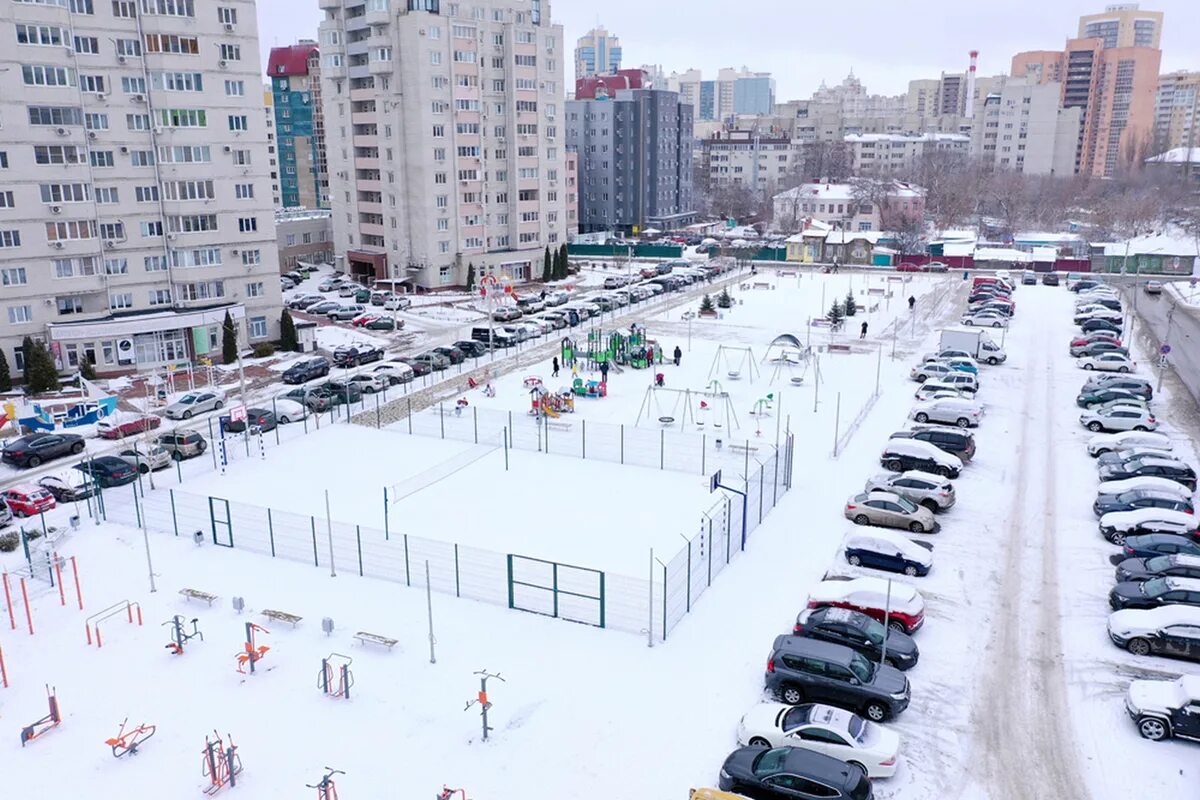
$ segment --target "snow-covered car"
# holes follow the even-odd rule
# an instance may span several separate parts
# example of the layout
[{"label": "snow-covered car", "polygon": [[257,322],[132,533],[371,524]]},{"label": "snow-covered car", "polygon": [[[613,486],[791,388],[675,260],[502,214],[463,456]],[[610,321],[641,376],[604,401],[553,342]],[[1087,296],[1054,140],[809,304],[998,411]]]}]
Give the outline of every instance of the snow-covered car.
[{"label": "snow-covered car", "polygon": [[914,393],[914,398],[923,401],[948,397],[967,398],[969,393],[961,387],[946,383],[939,379],[928,379]]},{"label": "snow-covered car", "polygon": [[79,501],[95,495],[98,488],[96,481],[89,476],[76,470],[67,470],[63,472],[44,476],[38,480],[38,486],[51,494],[56,502],[63,503]]},{"label": "snow-covered car", "polygon": [[173,460],[170,452],[158,444],[151,444],[147,445],[141,442],[136,442],[120,451],[117,455],[137,468],[142,475],[152,471],[156,471],[171,466]]},{"label": "snow-covered car", "polygon": [[1177,496],[1181,499],[1191,499],[1192,491],[1182,484],[1170,479],[1156,476],[1140,476],[1116,480],[1102,481],[1097,488],[1097,495],[1118,495],[1130,491],[1142,489],[1166,492]]},{"label": "snow-covered car", "polygon": [[1174,680],[1133,680],[1129,685],[1125,702],[1126,711],[1135,723],[1142,738],[1158,741],[1174,737],[1200,741],[1200,675],[1184,675]]},{"label": "snow-covered car", "polygon": [[956,497],[952,483],[941,475],[915,470],[910,470],[899,474],[883,473],[870,478],[865,484],[864,491],[869,492],[879,490],[894,493],[934,511],[944,510],[954,505]]},{"label": "snow-covered car", "polygon": [[910,412],[909,418],[919,423],[938,422],[952,424],[962,428],[978,426],[983,414],[982,406],[973,400],[965,398],[940,398],[917,403]]},{"label": "snow-covered car", "polygon": [[871,577],[861,577],[848,580],[825,580],[817,583],[810,592],[807,603],[807,608],[836,607],[857,610],[881,622],[885,619],[885,608],[888,626],[910,635],[923,625],[925,606],[923,596],[913,587],[900,582]]},{"label": "snow-covered car", "polygon": [[1103,454],[1137,446],[1143,446],[1169,452],[1173,448],[1170,438],[1163,434],[1145,431],[1124,431],[1124,432],[1095,435],[1088,440],[1087,447],[1088,453],[1093,457],[1098,457]]},{"label": "snow-covered car", "polygon": [[868,721],[849,711],[822,704],[803,704],[796,706],[765,701],[753,707],[742,717],[737,730],[738,743],[744,746],[793,747],[818,752],[862,767],[870,778],[886,778],[895,775],[900,739],[897,733],[878,724]]},{"label": "snow-covered car", "polygon": [[1085,410],[1080,414],[1079,421],[1082,426],[1094,432],[1109,431],[1154,431],[1158,425],[1156,418],[1146,409],[1129,406],[1116,406],[1102,413],[1094,409]]},{"label": "snow-covered car", "polygon": [[350,381],[358,386],[365,395],[382,391],[388,384],[384,378],[378,375],[369,373],[360,373],[351,377]]},{"label": "snow-covered car", "polygon": [[[865,567],[917,577],[927,575],[932,566],[932,545],[916,542],[893,532],[877,528],[866,528],[848,533],[843,540],[843,551],[847,561],[852,566]],[[924,513],[931,514],[927,509],[914,506]]]},{"label": "snow-covered car", "polygon": [[1129,536],[1153,533],[1165,533],[1191,536],[1195,534],[1199,523],[1195,515],[1180,511],[1155,508],[1145,508],[1129,511],[1111,512],[1100,517],[1098,524],[1101,535],[1113,544],[1122,545]]},{"label": "snow-covered car", "polygon": [[966,314],[960,319],[961,324],[968,326],[972,326],[998,328],[1007,328],[1009,324],[1009,318],[1003,315],[983,312],[972,314]]},{"label": "snow-covered car", "polygon": [[944,390],[954,390],[967,395],[973,395],[979,391],[979,383],[976,375],[962,371],[953,369],[949,372],[928,380],[913,394],[916,399],[921,399],[933,392]]},{"label": "snow-covered car", "polygon": [[173,419],[188,419],[197,414],[220,409],[224,406],[225,399],[222,393],[210,390],[204,390],[188,393],[165,408],[164,412],[167,417]]},{"label": "snow-covered car", "polygon": [[1149,403],[1141,398],[1120,398],[1092,405],[1086,406],[1087,409],[1101,414],[1105,414],[1114,409],[1121,407],[1131,407],[1149,410]]},{"label": "snow-covered car", "polygon": [[118,439],[158,428],[161,423],[161,418],[154,415],[128,416],[121,415],[115,415],[101,420],[96,423],[97,434],[102,438],[109,439]]},{"label": "snow-covered car", "polygon": [[391,361],[379,365],[373,368],[370,372],[386,379],[390,385],[394,385],[411,382],[415,376],[413,368],[406,363],[395,361]]},{"label": "snow-covered car", "polygon": [[[1122,465],[1128,462],[1150,458],[1174,458],[1171,451],[1163,450],[1150,446],[1130,446],[1104,453],[1097,457],[1096,464],[1098,471],[1110,466]],[[1101,480],[1114,480],[1118,477],[1101,478]]]},{"label": "snow-covered car", "polygon": [[848,499],[843,510],[845,518],[863,526],[869,525],[907,529],[918,533],[935,532],[938,526],[933,517],[932,511],[892,492],[877,490],[857,494]]},{"label": "snow-covered car", "polygon": [[410,298],[398,295],[393,295],[385,300],[383,304],[383,308],[388,311],[405,310],[412,306],[412,302]]},{"label": "snow-covered car", "polygon": [[293,422],[301,421],[307,417],[309,413],[307,408],[302,403],[286,398],[276,398],[272,403],[272,408],[279,423],[286,424]]},{"label": "snow-covered car", "polygon": [[[1200,661],[1200,607],[1176,604],[1171,604],[1148,609],[1124,609],[1113,612],[1108,619],[1107,629],[1111,642],[1136,656],[1161,655]],[[1194,558],[1189,556],[1167,556],[1159,558],[1170,559]]]},{"label": "snow-covered car", "polygon": [[1080,357],[1076,362],[1082,369],[1090,371],[1102,371],[1124,373],[1129,373],[1136,369],[1137,364],[1125,355],[1113,352]]},{"label": "snow-covered car", "polygon": [[962,460],[925,441],[913,439],[889,439],[880,456],[881,466],[894,472],[905,472],[911,470],[916,470],[935,473],[946,478],[956,478],[964,467]]}]

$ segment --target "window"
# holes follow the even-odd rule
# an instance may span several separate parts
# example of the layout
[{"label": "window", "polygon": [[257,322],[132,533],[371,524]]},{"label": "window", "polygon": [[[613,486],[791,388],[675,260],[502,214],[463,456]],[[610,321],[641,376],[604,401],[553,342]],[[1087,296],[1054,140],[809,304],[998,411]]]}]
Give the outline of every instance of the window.
[{"label": "window", "polygon": [[96,203],[101,204],[117,204],[119,201],[119,195],[117,187],[95,187],[95,193]]},{"label": "window", "polygon": [[436,230],[443,232],[448,230],[448,219],[442,218],[437,220]]},{"label": "window", "polygon": [[105,80],[103,76],[95,75],[81,75],[79,83],[80,91],[90,93],[103,94],[106,90]]},{"label": "window", "polygon": [[432,125],[432,136],[435,138],[444,138],[445,134],[445,125]]},{"label": "window", "polygon": [[[427,35],[430,40],[440,40],[440,27],[436,26],[431,26],[427,31]],[[427,10],[436,10],[436,3],[434,8]],[[412,0],[410,0],[411,5]]]},{"label": "window", "polygon": [[232,151],[233,164],[239,166],[247,166],[251,164],[251,151],[247,149],[236,149]]},{"label": "window", "polygon": [[75,36],[73,41],[75,53],[80,54],[99,54],[99,46],[97,37],[79,36]]},{"label": "window", "polygon": [[156,89],[175,92],[200,92],[204,91],[203,74],[198,72],[155,72],[150,75],[151,86]]},{"label": "window", "polygon": [[448,195],[438,195],[435,199],[435,203],[436,207],[440,209],[444,209],[448,207]]},{"label": "window", "polygon": [[434,176],[435,184],[443,184],[447,183],[447,173],[443,172],[435,172]]},{"label": "window", "polygon": [[153,166],[155,162],[155,154],[153,150],[135,150],[130,153],[131,166],[136,167],[146,167]]},{"label": "window", "polygon": [[536,67],[536,56],[532,55],[516,55],[514,58],[516,66],[521,66]]},{"label": "window", "polygon": [[437,66],[441,65],[442,61],[442,55],[440,51],[430,51],[430,61],[431,65]]},{"label": "window", "polygon": [[151,126],[149,114],[126,114],[127,124],[127,129],[135,131],[147,131],[151,129]]},{"label": "window", "polygon": [[141,203],[158,202],[160,197],[159,187],[157,185],[135,186],[135,193],[137,202]]},{"label": "window", "polygon": [[48,241],[75,240],[92,239],[96,238],[96,222],[91,220],[84,220],[80,221],[70,221],[45,223],[46,236]]},{"label": "window", "polygon": [[237,61],[241,60],[240,53],[240,45],[221,43],[219,46],[219,55],[220,59],[228,61]]},{"label": "window", "polygon": [[191,215],[175,215],[167,218],[169,232],[176,233],[186,233],[212,231],[218,230],[217,218],[215,214],[195,214]]},{"label": "window", "polygon": [[475,38],[476,30],[473,26],[461,25],[452,25],[452,36],[456,38],[472,40]]},{"label": "window", "polygon": [[478,170],[472,169],[465,170],[459,170],[458,175],[458,179],[461,181],[475,181],[479,179],[479,175]]},{"label": "window", "polygon": [[234,131],[244,131],[248,130],[248,119],[247,115],[229,115],[228,120],[229,130]]},{"label": "window", "polygon": [[108,116],[104,113],[87,113],[84,118],[85,120],[85,127],[89,130],[107,130],[109,127]]},{"label": "window", "polygon": [[265,295],[264,285],[263,282],[252,282],[246,284],[246,297],[261,297]]},{"label": "window", "polygon": [[439,253],[445,254],[449,252],[450,244],[448,241],[441,241],[438,243]]},{"label": "window", "polygon": [[113,310],[118,310],[131,309],[133,306],[133,298],[132,293],[124,292],[126,293],[111,293],[109,297],[109,307]]},{"label": "window", "polygon": [[251,250],[242,250],[241,256],[242,264],[245,266],[249,266],[261,264],[261,250],[255,249]]},{"label": "window", "polygon": [[14,324],[27,323],[32,321],[32,308],[28,305],[20,306],[8,306],[8,320],[10,324]]},{"label": "window", "polygon": [[237,25],[237,9],[231,7],[221,6],[217,8],[218,21],[225,25]]},{"label": "window", "polygon": [[83,302],[82,297],[76,296],[65,296],[56,298],[57,315],[69,315],[83,312]]},{"label": "window", "polygon": [[23,82],[28,85],[59,87],[69,87],[74,85],[74,72],[68,68],[49,65],[22,65]]},{"label": "window", "polygon": [[235,199],[252,199],[254,196],[254,187],[252,183],[240,183],[235,185]]},{"label": "window", "polygon": [[122,77],[122,91],[127,94],[144,94],[146,90],[146,85],[144,77]]},{"label": "window", "polygon": [[143,238],[154,238],[163,236],[163,224],[161,220],[155,220],[153,221],[145,221],[140,223],[140,233]]},{"label": "window", "polygon": [[176,267],[185,267],[183,268],[214,266],[222,264],[220,248],[201,248],[192,250],[171,250],[171,264]]},{"label": "window", "polygon": [[112,223],[101,223],[99,226],[99,234],[100,238],[110,240],[123,240],[126,236],[123,222],[114,222]]},{"label": "window", "polygon": [[160,163],[207,163],[211,161],[210,146],[205,145],[201,146],[160,146],[158,150],[158,159]]},{"label": "window", "polygon": [[249,320],[249,336],[252,338],[266,338],[268,335],[267,318],[260,316],[258,317],[251,317]]},{"label": "window", "polygon": [[138,39],[116,39],[116,51],[119,56],[130,57],[141,57],[142,53],[141,41]]},{"label": "window", "polygon": [[151,289],[148,293],[148,301],[150,306],[170,305],[172,301],[170,289]]},{"label": "window", "polygon": [[[145,52],[152,53],[166,53],[192,55],[199,55],[199,45],[197,37],[193,37],[165,34],[145,34]],[[226,58],[223,49],[229,45],[222,45],[222,58]]]},{"label": "window", "polygon": [[245,96],[245,84],[243,80],[227,80],[224,82],[225,92],[226,96]]},{"label": "window", "polygon": [[257,217],[245,217],[238,219],[239,232],[245,233],[257,231]]},{"label": "window", "polygon": [[[214,182],[210,180],[173,181],[166,182],[163,187],[163,196],[169,200],[210,200],[215,198]],[[138,187],[149,189],[158,188],[157,187]]]},{"label": "window", "polygon": [[223,281],[217,281],[178,284],[179,299],[183,301],[193,301],[224,297],[225,293]]},{"label": "window", "polygon": [[145,256],[143,260],[144,264],[144,269],[146,272],[165,271],[168,269],[166,256],[160,255],[152,255],[150,256]]},{"label": "window", "polygon": [[28,112],[30,125],[39,126],[79,126],[82,122],[82,114],[80,108],[70,107],[58,107],[30,106]]},{"label": "window", "polygon": [[66,40],[66,31],[60,27],[44,25],[24,24],[15,25],[17,43],[22,45],[61,46]]},{"label": "window", "polygon": [[98,274],[96,256],[85,256],[87,257],[54,259],[55,278],[70,278],[76,276],[88,276]]},{"label": "window", "polygon": [[477,55],[474,51],[469,51],[455,50],[452,54],[452,61],[459,63],[476,63]]},{"label": "window", "polygon": [[127,259],[123,258],[104,259],[104,270],[106,275],[128,274],[128,264]]},{"label": "window", "polygon": [[14,286],[25,285],[27,282],[26,268],[22,267],[0,269],[0,285],[7,286]]}]

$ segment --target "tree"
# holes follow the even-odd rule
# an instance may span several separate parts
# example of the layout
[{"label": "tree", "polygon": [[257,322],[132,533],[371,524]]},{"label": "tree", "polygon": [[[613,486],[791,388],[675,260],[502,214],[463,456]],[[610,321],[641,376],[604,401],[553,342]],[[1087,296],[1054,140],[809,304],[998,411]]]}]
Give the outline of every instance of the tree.
[{"label": "tree", "polygon": [[0,350],[0,392],[6,392],[11,391],[13,386],[9,364],[3,350]]},{"label": "tree", "polygon": [[707,313],[714,313],[716,310],[714,303],[710,295],[706,294],[701,298],[700,311],[702,314]]},{"label": "tree", "polygon": [[847,294],[844,305],[844,313],[846,317],[850,317],[855,316],[857,309],[856,301],[852,289]]},{"label": "tree", "polygon": [[280,327],[281,333],[280,345],[283,350],[288,351],[298,351],[299,345],[297,334],[294,321],[287,309],[283,309],[281,313]]},{"label": "tree", "polygon": [[30,394],[37,394],[57,390],[60,386],[57,369],[53,357],[43,343],[39,341],[34,341],[30,353],[30,360],[27,364],[28,368],[28,377],[26,383],[26,391]]},{"label": "tree", "polygon": [[565,279],[569,277],[569,253],[567,243],[562,243],[559,249],[560,255],[561,273],[560,278]]},{"label": "tree", "polygon": [[547,245],[544,252],[544,260],[542,276],[542,283],[548,283],[553,279],[554,275],[555,260],[552,256],[549,246]]},{"label": "tree", "polygon": [[834,327],[840,326],[840,325],[845,316],[844,308],[840,300],[835,300],[832,305],[827,314],[827,318]]},{"label": "tree", "polygon": [[222,326],[222,362],[227,365],[236,363],[238,354],[237,330],[229,311],[227,311]]},{"label": "tree", "polygon": [[22,352],[22,382],[28,385],[31,365],[34,359],[34,340],[29,336],[25,336],[22,342],[21,348]]},{"label": "tree", "polygon": [[97,377],[94,364],[85,356],[80,365],[80,375],[84,380],[91,381],[95,381]]},{"label": "tree", "polygon": [[474,290],[476,278],[473,262],[469,262],[466,280],[467,290]]},{"label": "tree", "polygon": [[728,309],[732,307],[733,303],[732,298],[729,293],[727,288],[723,288],[716,302],[718,307],[724,309]]}]

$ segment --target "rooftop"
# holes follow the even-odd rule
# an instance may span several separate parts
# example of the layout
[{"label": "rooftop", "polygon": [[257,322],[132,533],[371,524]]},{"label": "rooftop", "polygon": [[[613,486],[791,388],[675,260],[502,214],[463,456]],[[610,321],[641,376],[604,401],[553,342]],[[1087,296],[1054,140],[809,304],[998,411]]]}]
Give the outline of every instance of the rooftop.
[{"label": "rooftop", "polygon": [[1145,159],[1147,163],[1200,163],[1200,147],[1194,147],[1190,148],[1182,147],[1178,147],[1167,151],[1159,155]]},{"label": "rooftop", "polygon": [[864,142],[941,142],[969,144],[971,138],[965,134],[928,132],[930,133],[870,133],[848,134],[844,136],[844,141],[849,143]]},{"label": "rooftop", "polygon": [[315,42],[305,41],[297,44],[283,47],[275,47],[271,49],[268,63],[267,72],[268,77],[299,75],[308,75],[308,60],[311,54],[319,49]]},{"label": "rooftop", "polygon": [[1200,256],[1200,244],[1195,236],[1191,236],[1180,230],[1175,229],[1169,231],[1131,239],[1126,242],[1109,243],[1104,245],[1104,253],[1107,256],[1141,255]]}]

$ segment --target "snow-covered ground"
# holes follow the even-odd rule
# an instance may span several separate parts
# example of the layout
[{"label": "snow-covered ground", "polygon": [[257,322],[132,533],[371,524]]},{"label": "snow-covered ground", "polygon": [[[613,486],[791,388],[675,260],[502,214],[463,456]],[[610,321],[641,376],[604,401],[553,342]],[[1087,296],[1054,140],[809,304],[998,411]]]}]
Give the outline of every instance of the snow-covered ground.
[{"label": "snow-covered ground", "polygon": [[[722,361],[715,372],[750,438],[760,422],[747,414],[757,397],[777,389],[776,409],[796,434],[794,488],[665,642],[592,628],[437,594],[432,595],[437,663],[430,663],[426,596],[416,589],[205,544],[158,533],[149,535],[158,592],[150,593],[141,531],[88,520],[58,548],[79,561],[86,612],[39,580],[31,583],[35,636],[24,631],[24,604],[16,600],[16,631],[0,623],[10,688],[0,690],[0,713],[12,729],[46,715],[43,684],[56,685],[65,720],[59,729],[21,749],[15,734],[0,740],[8,791],[15,797],[52,791],[94,799],[188,795],[202,787],[201,748],[214,728],[233,735],[245,767],[237,792],[265,800],[297,796],[329,766],[347,771],[337,783],[343,797],[430,797],[446,783],[482,800],[536,796],[649,800],[685,796],[689,787],[714,784],[740,715],[761,698],[762,675],[771,639],[789,628],[811,585],[828,573],[853,574],[837,550],[847,529],[841,503],[879,469],[878,453],[889,432],[902,428],[912,402],[911,361],[935,345],[937,325],[956,319],[965,285],[955,277],[923,276],[902,288],[874,314],[851,321],[843,335],[812,330],[812,345],[849,344],[851,353],[821,353],[821,388],[810,371],[799,387],[777,375],[730,380]],[[1006,335],[1009,363],[983,370],[980,397],[987,406],[976,457],[956,483],[959,503],[942,517],[930,576],[914,580],[928,602],[910,708],[892,726],[903,736],[899,774],[875,785],[880,798],[1030,800],[1037,798],[1194,797],[1200,773],[1193,743],[1141,741],[1121,708],[1129,677],[1198,671],[1186,662],[1135,658],[1113,648],[1103,632],[1113,548],[1098,537],[1090,507],[1096,481],[1072,400],[1085,375],[1066,354],[1072,295],[1058,287],[1019,288],[1017,320]],[[474,536],[560,548],[583,547],[599,559],[630,538],[658,536],[684,504],[707,492],[692,475],[662,498],[643,496],[643,468],[517,451],[511,473],[499,471],[495,452],[396,506],[455,541]],[[222,478],[200,459],[184,465],[185,489],[274,502],[301,513],[323,512],[323,490],[330,487],[336,519],[376,525],[383,485],[401,485],[430,464],[448,461],[476,446],[340,425],[269,449],[266,460],[239,457]],[[720,344],[750,346],[760,361],[772,337],[786,331],[807,339],[806,320],[868,277],[759,278],[777,287],[736,291],[739,304],[721,320],[691,320],[691,344],[681,307],[645,320],[651,337],[684,350],[683,364],[663,367],[668,387],[703,388]],[[634,424],[653,371],[610,372],[610,397],[580,401],[567,423]],[[497,379],[495,399],[469,392],[471,407],[514,412],[514,426],[529,422],[522,379],[535,373],[554,388],[545,363]],[[105,622],[103,650],[85,645],[83,617],[128,597],[141,603],[145,626]],[[324,697],[315,685],[322,659],[334,651],[352,656],[355,682],[349,701]],[[160,726],[136,757],[114,760],[104,743],[124,718]],[[234,670],[247,620],[266,625],[269,652],[252,678]],[[168,655],[165,621],[175,614],[197,619],[206,638]],[[504,676],[489,683],[491,740],[480,742],[478,708],[462,709],[477,693],[482,668]],[[834,422],[846,427],[874,391],[878,373],[880,395],[833,459]],[[392,652],[352,641],[360,629],[401,640]],[[572,543],[585,517],[621,526]],[[268,607],[304,617],[295,629],[262,618]],[[182,587],[219,595],[212,608],[179,597]],[[910,320],[904,298],[917,296],[917,317]],[[336,621],[332,636],[320,632],[323,616]],[[14,569],[20,554],[1,554],[0,562]],[[234,595],[246,599],[245,614],[230,608]],[[65,524],[65,508],[48,516],[51,524]],[[1190,442],[1176,444],[1196,464]],[[775,416],[761,436],[773,440]]]}]

